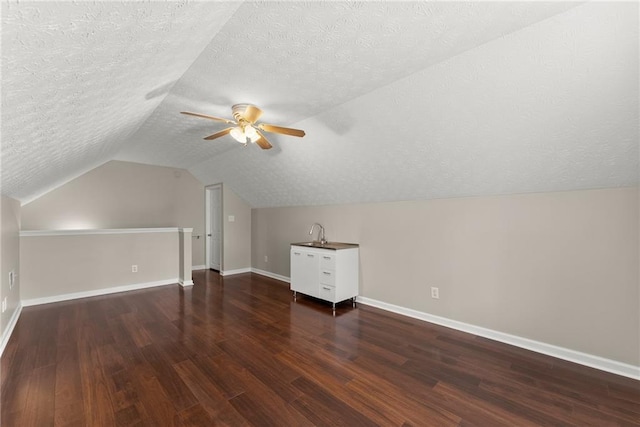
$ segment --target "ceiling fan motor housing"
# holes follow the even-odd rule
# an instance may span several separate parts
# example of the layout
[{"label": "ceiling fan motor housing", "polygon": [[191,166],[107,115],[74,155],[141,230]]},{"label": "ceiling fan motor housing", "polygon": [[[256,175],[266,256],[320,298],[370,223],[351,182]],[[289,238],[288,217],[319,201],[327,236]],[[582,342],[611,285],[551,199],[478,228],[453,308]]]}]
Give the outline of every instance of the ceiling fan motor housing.
[{"label": "ceiling fan motor housing", "polygon": [[245,103],[239,103],[241,104],[236,104],[232,106],[232,114],[234,118],[239,124],[244,121],[253,124],[255,121],[252,121],[246,117],[246,113],[249,106],[250,106],[257,111],[259,116],[262,112],[259,108],[251,104]]}]

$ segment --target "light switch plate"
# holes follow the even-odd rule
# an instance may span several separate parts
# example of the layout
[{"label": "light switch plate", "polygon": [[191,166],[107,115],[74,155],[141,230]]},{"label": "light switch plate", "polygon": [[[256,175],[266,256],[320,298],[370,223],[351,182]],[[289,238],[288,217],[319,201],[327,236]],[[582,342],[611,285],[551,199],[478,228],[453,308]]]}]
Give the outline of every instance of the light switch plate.
[{"label": "light switch plate", "polygon": [[235,216],[233,215],[229,215],[228,217],[228,221],[231,222],[235,222]]}]

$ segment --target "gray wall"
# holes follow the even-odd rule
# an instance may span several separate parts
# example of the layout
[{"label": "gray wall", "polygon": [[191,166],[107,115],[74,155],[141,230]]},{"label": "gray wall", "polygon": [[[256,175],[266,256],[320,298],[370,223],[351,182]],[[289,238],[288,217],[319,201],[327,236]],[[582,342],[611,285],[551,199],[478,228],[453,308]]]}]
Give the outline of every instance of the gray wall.
[{"label": "gray wall", "polygon": [[[119,287],[154,283],[162,281],[177,284],[179,273],[179,236],[177,231],[170,232],[151,232],[124,234],[105,234],[42,236],[22,236],[20,249],[22,269],[22,281],[21,298],[25,300],[53,297],[69,294],[100,291]],[[138,265],[138,272],[132,272],[132,265]]]},{"label": "gray wall", "polygon": [[[289,277],[289,243],[310,240],[308,231],[312,223],[319,222],[325,226],[328,240],[359,243],[361,247],[361,296],[475,325],[635,365],[640,365],[638,214],[638,188],[611,189],[422,201],[327,206],[254,209],[252,213],[252,267]],[[430,298],[430,286],[439,286],[440,300]]]},{"label": "gray wall", "polygon": [[[186,170],[118,161],[111,161],[28,203],[22,207],[22,230],[98,229],[172,227],[194,228],[193,235],[204,235],[204,186]],[[204,265],[204,246],[205,238],[192,240],[193,265]]]},{"label": "gray wall", "polygon": [[[246,269],[251,267],[251,207],[228,187],[223,185],[222,196],[223,194],[223,263],[222,270],[225,271],[241,269]],[[234,216],[234,222],[229,222],[229,216]]]},{"label": "gray wall", "polygon": [[[10,320],[20,303],[20,284],[21,280],[20,267],[20,239],[19,235],[20,225],[20,202],[11,198],[2,195],[1,200],[1,248],[0,252],[1,258],[1,263],[0,272],[1,276],[0,293],[0,301],[6,297],[7,299],[7,310],[0,315],[0,330],[3,338]],[[10,291],[9,286],[9,273],[13,270],[17,276],[16,277],[14,286]]]}]

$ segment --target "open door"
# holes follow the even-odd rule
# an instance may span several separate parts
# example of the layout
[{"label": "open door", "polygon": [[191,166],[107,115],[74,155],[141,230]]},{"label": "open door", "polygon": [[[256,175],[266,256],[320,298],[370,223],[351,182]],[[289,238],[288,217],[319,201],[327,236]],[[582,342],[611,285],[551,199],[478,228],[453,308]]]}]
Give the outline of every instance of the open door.
[{"label": "open door", "polygon": [[221,271],[222,247],[222,189],[220,184],[212,186],[206,187],[206,226],[207,230],[206,245],[206,267],[217,271]]}]

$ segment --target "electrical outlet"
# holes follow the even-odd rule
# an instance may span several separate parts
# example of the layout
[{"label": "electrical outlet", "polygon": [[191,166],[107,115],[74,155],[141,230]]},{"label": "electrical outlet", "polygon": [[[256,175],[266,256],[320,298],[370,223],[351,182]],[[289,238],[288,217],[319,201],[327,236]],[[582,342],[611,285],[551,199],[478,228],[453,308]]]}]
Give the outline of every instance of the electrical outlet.
[{"label": "electrical outlet", "polygon": [[434,299],[439,299],[439,288],[437,287],[431,287],[431,297]]},{"label": "electrical outlet", "polygon": [[2,313],[4,313],[6,311],[7,307],[7,297],[5,297],[2,301]]},{"label": "electrical outlet", "polygon": [[138,265],[133,265],[131,266],[131,270],[133,273],[137,273],[138,271]]},{"label": "electrical outlet", "polygon": [[231,222],[235,222],[235,216],[233,215],[229,215],[228,217],[228,221]]},{"label": "electrical outlet", "polygon": [[268,257],[266,254],[264,257],[264,261],[265,263],[268,262]]}]

